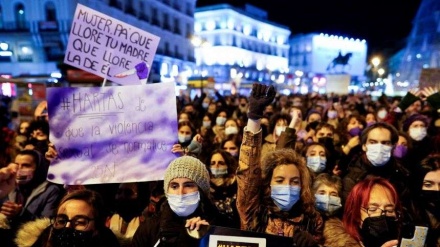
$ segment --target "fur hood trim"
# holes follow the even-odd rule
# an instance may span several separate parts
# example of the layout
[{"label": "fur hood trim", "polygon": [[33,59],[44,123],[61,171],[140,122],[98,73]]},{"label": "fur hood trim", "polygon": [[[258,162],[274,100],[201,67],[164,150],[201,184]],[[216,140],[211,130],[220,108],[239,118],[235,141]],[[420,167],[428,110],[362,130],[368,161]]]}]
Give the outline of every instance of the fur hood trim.
[{"label": "fur hood trim", "polygon": [[344,228],[340,219],[334,217],[329,219],[325,222],[323,235],[324,235],[325,242],[324,246],[341,247],[362,247],[362,245],[346,232]]},{"label": "fur hood trim", "polygon": [[45,229],[51,225],[50,219],[46,218],[42,218],[40,219],[36,219],[38,220],[28,222],[22,225],[17,232],[17,235],[15,239],[15,243],[16,243],[18,247],[29,247],[33,245],[38,239],[39,237]]},{"label": "fur hood trim", "polygon": [[10,226],[9,221],[5,215],[1,213],[0,214],[0,229],[10,229]]}]

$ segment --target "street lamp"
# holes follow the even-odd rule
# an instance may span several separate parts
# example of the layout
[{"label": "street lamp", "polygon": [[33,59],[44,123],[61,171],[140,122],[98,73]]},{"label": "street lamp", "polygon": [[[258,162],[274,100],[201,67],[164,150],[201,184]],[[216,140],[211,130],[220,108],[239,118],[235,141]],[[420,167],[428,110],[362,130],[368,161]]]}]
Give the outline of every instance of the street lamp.
[{"label": "street lamp", "polygon": [[[194,47],[198,49],[211,46],[210,42],[202,38],[197,36],[193,36],[191,39],[191,42]],[[202,94],[203,92],[203,77],[204,61],[201,51],[199,53],[200,55],[198,60],[200,60],[201,61],[196,61],[200,68],[200,89]]]},{"label": "street lamp", "polygon": [[378,57],[373,57],[371,61],[374,67],[376,67],[381,63],[381,59]]}]

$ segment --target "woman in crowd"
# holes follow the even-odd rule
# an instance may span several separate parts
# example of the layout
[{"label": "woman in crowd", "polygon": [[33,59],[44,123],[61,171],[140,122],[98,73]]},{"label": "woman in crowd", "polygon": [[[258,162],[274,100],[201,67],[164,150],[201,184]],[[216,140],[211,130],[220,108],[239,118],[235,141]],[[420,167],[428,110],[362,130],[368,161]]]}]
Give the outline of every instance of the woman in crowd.
[{"label": "woman in crowd", "polygon": [[[340,177],[335,175],[331,175],[326,173],[322,173],[317,175],[313,182],[312,191],[315,196],[315,205],[318,210],[323,215],[325,220],[327,220],[330,218],[336,218],[338,221],[340,216],[339,213],[342,206],[341,201],[342,185],[342,181]],[[324,233],[326,229],[324,226]]]},{"label": "woman in crowd", "polygon": [[242,141],[242,135],[229,135],[226,140],[224,140],[221,146],[221,148],[232,155],[236,160],[238,162],[239,153],[239,149],[241,145]]},{"label": "woman in crowd", "polygon": [[326,228],[330,230],[325,232],[325,246],[330,246],[334,247],[343,246],[386,247],[397,246],[400,227],[400,220],[401,206],[398,194],[392,184],[385,179],[377,177],[368,177],[355,185],[348,196],[345,204],[343,216],[341,224],[336,221],[332,222],[326,222]]},{"label": "woman in crowd", "polygon": [[440,153],[430,155],[421,162],[421,165],[413,175],[413,179],[410,180],[413,181],[411,213],[412,221],[416,225],[428,227],[428,234],[425,246],[440,246]]},{"label": "woman in crowd", "polygon": [[270,118],[269,129],[269,133],[264,139],[264,143],[263,143],[261,152],[262,152],[261,156],[264,157],[265,154],[271,151],[274,151],[276,147],[276,144],[281,134],[286,128],[289,124],[291,120],[290,116],[286,114],[275,114]]},{"label": "woman in crowd", "polygon": [[225,124],[228,116],[226,110],[219,110],[217,114],[216,115],[216,120],[215,124],[212,128],[213,131],[215,135],[215,140],[214,138],[215,143],[220,143],[224,140],[226,136],[225,131]]},{"label": "woman in crowd", "polygon": [[274,88],[254,83],[249,101],[250,107],[248,114],[248,119],[240,152],[239,168],[237,172],[238,191],[237,196],[237,205],[241,222],[241,229],[291,237],[297,246],[316,246],[322,239],[322,233],[323,223],[322,218],[314,206],[314,198],[311,192],[311,177],[303,159],[291,149],[281,149],[270,152],[260,161],[262,135],[261,137],[260,119],[263,115],[263,111],[266,105],[270,104],[275,96]]},{"label": "woman in crowd", "polygon": [[191,151],[189,151],[189,146],[196,135],[196,130],[194,126],[191,122],[187,121],[183,121],[178,123],[178,143],[173,145],[172,150],[170,150],[174,153],[179,153],[182,155],[187,154]]},{"label": "woman in crowd", "polygon": [[208,225],[212,224],[214,219],[218,216],[218,212],[216,208],[211,202],[209,198],[210,182],[210,177],[205,165],[199,160],[190,156],[184,156],[175,159],[171,162],[166,171],[164,177],[164,189],[167,199],[162,205],[161,209],[154,215],[141,224],[135,234],[132,243],[134,247],[189,246],[187,247],[199,246],[200,240],[193,238],[188,235],[187,230],[198,231],[202,225]]},{"label": "woman in crowd", "polygon": [[323,144],[317,142],[314,142],[307,144],[302,153],[302,156],[306,158],[306,164],[309,169],[310,169],[312,176],[315,176],[321,173],[326,172],[332,172],[327,170],[327,160],[328,152]]},{"label": "woman in crowd", "polygon": [[119,239],[124,240],[124,245],[129,245],[135,232],[139,226],[145,219],[142,214],[143,210],[146,206],[146,203],[143,199],[148,196],[142,193],[142,189],[141,183],[121,183],[118,188],[116,192],[115,199],[114,213],[109,218],[106,223],[106,224],[115,234]]},{"label": "woman in crowd", "polygon": [[210,174],[210,192],[212,201],[213,201],[222,217],[221,218],[229,227],[238,228],[240,227],[240,223],[236,205],[237,183],[235,174],[237,167],[237,162],[232,155],[225,151],[217,148],[212,154],[210,158],[206,163]]},{"label": "woman in crowd", "polygon": [[99,194],[91,190],[78,190],[66,195],[61,201],[54,217],[52,221],[46,218],[36,220],[28,223],[22,226],[17,235],[15,242],[20,247],[28,246],[39,247],[53,246],[56,247],[60,246],[109,247],[116,247],[120,246],[117,239],[110,229],[105,226],[106,214],[106,209],[103,201]]}]

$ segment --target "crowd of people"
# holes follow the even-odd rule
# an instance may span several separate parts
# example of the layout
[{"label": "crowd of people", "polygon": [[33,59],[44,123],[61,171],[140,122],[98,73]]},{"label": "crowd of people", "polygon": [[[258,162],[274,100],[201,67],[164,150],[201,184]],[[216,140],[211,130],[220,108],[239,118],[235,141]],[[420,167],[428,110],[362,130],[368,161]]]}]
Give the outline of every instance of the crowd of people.
[{"label": "crowd of people", "polygon": [[296,246],[354,246],[377,247],[398,246],[402,238],[413,239],[416,226],[425,227],[427,234],[421,236],[425,246],[440,246],[440,94],[437,89],[429,87],[410,91],[403,97],[391,97],[384,95],[375,100],[368,94],[327,95],[314,93],[285,95],[277,93],[273,87],[255,83],[249,95],[202,94],[192,99],[188,95],[177,96],[178,130],[175,143],[169,150],[179,156],[171,162],[165,172],[163,181],[92,185],[57,185],[46,180],[50,163],[57,155],[56,147],[50,142],[48,117],[44,110],[32,120],[18,122],[2,120],[0,151],[0,237],[3,246],[129,246],[137,247],[172,246],[199,246],[204,233],[212,225],[285,237]]}]

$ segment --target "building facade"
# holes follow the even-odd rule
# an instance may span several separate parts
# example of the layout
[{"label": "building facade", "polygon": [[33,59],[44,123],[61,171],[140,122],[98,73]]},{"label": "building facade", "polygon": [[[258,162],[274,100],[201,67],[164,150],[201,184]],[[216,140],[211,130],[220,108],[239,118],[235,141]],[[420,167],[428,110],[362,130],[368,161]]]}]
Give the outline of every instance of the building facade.
[{"label": "building facade", "polygon": [[367,54],[367,42],[363,40],[339,36],[324,34],[311,33],[292,36],[289,41],[290,45],[289,60],[289,70],[292,72],[285,84],[288,88],[294,89],[292,91],[305,93],[311,91],[322,92],[326,92],[327,84],[327,79],[332,75],[348,75],[352,81],[362,80],[365,74]]},{"label": "building facade", "polygon": [[231,85],[245,87],[256,81],[268,84],[277,83],[284,83],[288,70],[288,54],[289,48],[288,39],[291,33],[288,27],[271,22],[267,18],[267,12],[251,5],[245,5],[243,9],[226,4],[221,4],[196,9],[195,16],[194,35],[199,39],[203,40],[203,45],[196,46],[195,55],[199,71],[195,74],[202,77],[209,76],[214,78],[219,89],[230,90]]},{"label": "building facade", "polygon": [[71,69],[70,82],[84,82],[96,80],[97,78],[80,72],[66,66],[60,65],[63,60],[74,12],[78,3],[82,4],[117,19],[142,29],[162,38],[157,50],[149,80],[153,82],[177,80],[186,74],[190,74],[195,65],[194,48],[189,38],[193,36],[195,0],[59,0],[43,0],[39,1],[25,0],[0,0],[0,74],[8,74],[13,76],[28,75],[49,75],[54,72],[60,72],[60,66],[63,73]]},{"label": "building facade", "polygon": [[423,0],[414,19],[412,31],[408,37],[406,46],[403,50],[399,52],[393,57],[391,66],[395,90],[406,93],[409,89],[419,87],[419,82],[422,70],[425,69],[440,69],[440,20],[439,16],[440,8],[440,1],[436,0]]}]

